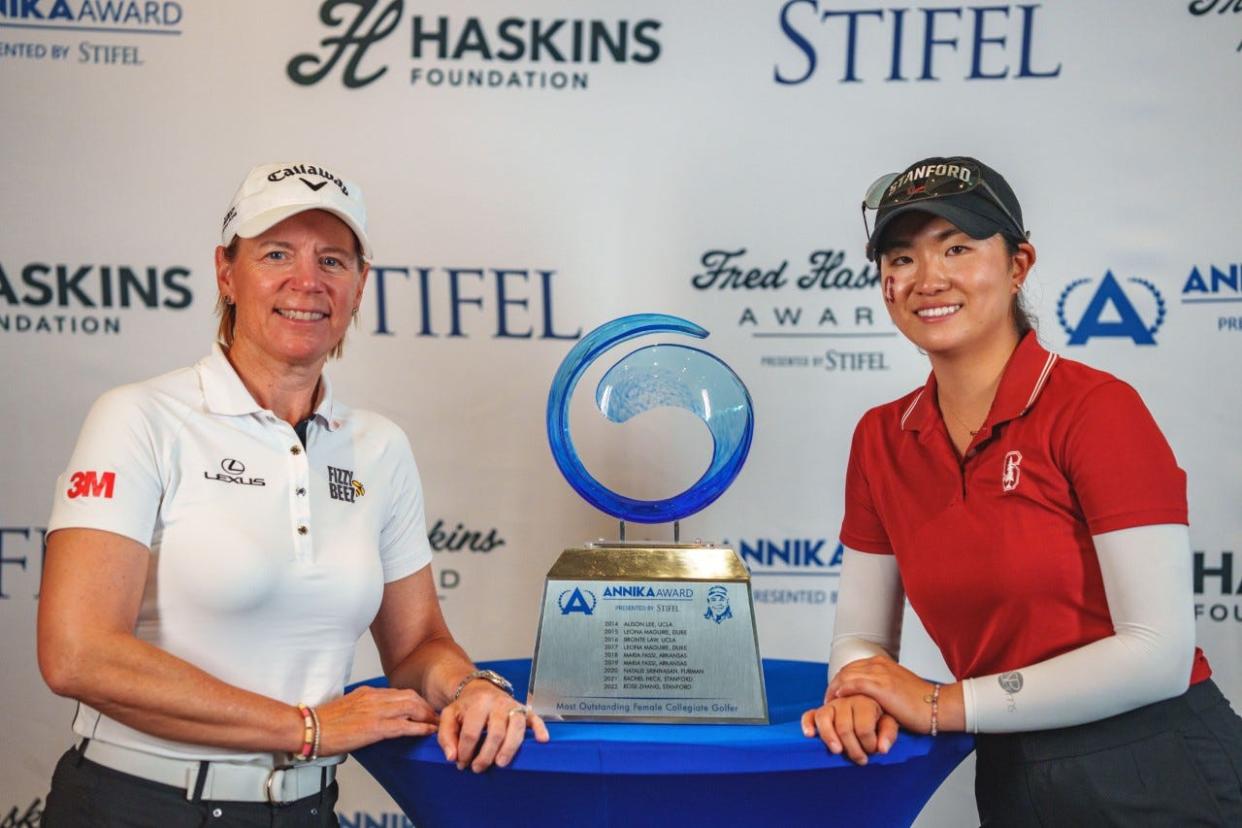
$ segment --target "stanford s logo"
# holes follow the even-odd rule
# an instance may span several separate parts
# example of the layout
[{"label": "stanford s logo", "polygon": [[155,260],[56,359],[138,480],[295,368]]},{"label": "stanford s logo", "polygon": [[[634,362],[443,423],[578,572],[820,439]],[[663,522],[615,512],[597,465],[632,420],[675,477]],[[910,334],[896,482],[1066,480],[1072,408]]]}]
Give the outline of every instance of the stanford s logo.
[{"label": "stanford s logo", "polygon": [[67,498],[74,499],[81,497],[102,497],[110,499],[113,497],[115,478],[115,473],[110,471],[100,474],[95,471],[79,471],[72,474],[70,481],[72,487],[66,491]]},{"label": "stanford s logo", "polygon": [[331,50],[327,58],[310,52],[297,55],[287,64],[287,74],[292,81],[301,85],[314,85],[328,75],[348,50],[353,50],[343,69],[342,82],[346,88],[359,88],[368,85],[386,73],[388,66],[382,66],[367,76],[358,76],[361,61],[367,49],[374,43],[388,36],[397,27],[403,12],[403,0],[393,0],[375,16],[368,30],[361,32],[364,23],[378,4],[380,0],[325,0],[320,8],[319,17],[324,24],[337,29],[345,24],[345,16],[336,14],[337,6],[347,5],[358,6],[357,11],[344,34],[327,37],[320,41],[321,46]]},{"label": "stanford s logo", "polygon": [[1009,492],[1017,488],[1020,481],[1020,464],[1022,460],[1022,454],[1018,451],[1014,450],[1009,452],[1005,455],[1002,478],[1002,491]]},{"label": "stanford s logo", "polygon": [[1057,302],[1057,318],[1069,337],[1068,345],[1082,345],[1094,337],[1128,337],[1137,345],[1156,345],[1155,334],[1163,324],[1166,308],[1163,297],[1152,282],[1138,278],[1132,278],[1127,281],[1145,288],[1154,300],[1154,322],[1148,326],[1141,315],[1110,269],[1105,275],[1075,326],[1071,326],[1066,317],[1066,302],[1079,287],[1091,283],[1090,279],[1073,280],[1062,292]]},{"label": "stanford s logo", "polygon": [[558,605],[563,616],[573,613],[580,613],[586,615],[592,615],[597,602],[595,594],[589,590],[585,590],[575,587],[572,591],[566,590],[561,593],[558,598]]}]

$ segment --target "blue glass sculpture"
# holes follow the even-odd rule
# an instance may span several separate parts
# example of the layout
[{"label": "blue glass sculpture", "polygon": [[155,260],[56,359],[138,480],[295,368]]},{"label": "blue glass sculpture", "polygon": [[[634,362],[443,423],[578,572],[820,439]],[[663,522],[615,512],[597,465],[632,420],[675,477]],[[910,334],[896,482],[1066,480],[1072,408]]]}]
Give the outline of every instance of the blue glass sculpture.
[{"label": "blue glass sculpture", "polygon": [[589,474],[572,445],[569,423],[569,405],[578,380],[593,362],[614,345],[646,334],[673,333],[704,339],[709,332],[688,320],[665,314],[636,314],[609,321],[584,336],[570,351],[556,373],[548,398],[547,430],[554,459],[568,482],[582,497],[597,508],[621,520],[645,523],[672,522],[698,512],[718,498],[735,479],[747,457],[753,434],[753,410],[750,395],[738,376],[720,359],[698,348],[672,344],[658,344],[642,347],[626,355],[606,372],[596,388],[596,405],[611,422],[622,423],[643,412],[663,405],[686,409],[704,421],[713,437],[712,460],[703,475],[683,493],[661,500],[637,500],[609,490]]}]

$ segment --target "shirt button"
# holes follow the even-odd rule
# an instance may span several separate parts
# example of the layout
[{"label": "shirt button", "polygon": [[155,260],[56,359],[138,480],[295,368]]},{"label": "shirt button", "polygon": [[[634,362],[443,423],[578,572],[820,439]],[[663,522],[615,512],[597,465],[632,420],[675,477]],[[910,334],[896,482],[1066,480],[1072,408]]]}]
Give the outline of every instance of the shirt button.
[{"label": "shirt button", "polygon": [[298,496],[304,496],[306,493],[306,489],[304,488],[299,488],[295,491]]},{"label": "shirt button", "polygon": [[298,534],[303,535],[308,534],[309,530],[307,526],[303,525],[299,525],[297,529]]},{"label": "shirt button", "polygon": [[292,455],[301,455],[302,451],[301,447],[297,445],[294,445],[289,448]]}]

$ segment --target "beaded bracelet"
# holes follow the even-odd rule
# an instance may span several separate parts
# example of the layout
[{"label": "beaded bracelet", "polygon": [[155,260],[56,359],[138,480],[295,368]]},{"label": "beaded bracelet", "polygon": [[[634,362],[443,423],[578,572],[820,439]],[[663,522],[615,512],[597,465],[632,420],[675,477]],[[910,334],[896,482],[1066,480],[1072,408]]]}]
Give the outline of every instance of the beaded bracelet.
[{"label": "beaded bracelet", "polygon": [[933,683],[933,690],[929,699],[931,707],[930,726],[929,735],[935,737],[938,733],[938,703],[942,685],[938,683]]},{"label": "beaded bracelet", "polygon": [[319,731],[317,717],[312,708],[299,702],[296,706],[303,718],[304,728],[303,743],[298,753],[292,755],[293,761],[307,761],[312,759],[317,751],[317,746]]},{"label": "beaded bracelet", "polygon": [[320,722],[317,711],[313,706],[309,708],[314,725],[313,747],[310,757],[310,762],[318,759],[320,744],[321,729]]}]

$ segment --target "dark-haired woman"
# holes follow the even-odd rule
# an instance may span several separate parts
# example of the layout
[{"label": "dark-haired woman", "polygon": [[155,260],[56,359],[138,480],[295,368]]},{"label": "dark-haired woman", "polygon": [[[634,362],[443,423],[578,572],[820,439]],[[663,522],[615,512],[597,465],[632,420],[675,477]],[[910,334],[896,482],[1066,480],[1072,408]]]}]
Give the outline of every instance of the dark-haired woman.
[{"label": "dark-haired woman", "polygon": [[[973,158],[927,158],[874,184],[863,208],[877,211],[867,250],[878,264],[886,306],[896,327],[929,357],[932,371],[924,387],[866,413],[855,430],[848,467],[841,541],[846,547],[825,703],[803,715],[803,730],[859,763],[890,748],[900,727],[924,734],[953,729],[977,733],[976,799],[984,826],[1242,825],[1242,723],[1210,679],[1210,666],[1194,641],[1185,475],[1136,391],[1112,376],[1044,350],[1021,305],[1021,289],[1036,260],[1015,194],[1000,173]],[[908,597],[957,681],[944,685],[926,681],[896,663],[904,596]]]}]

